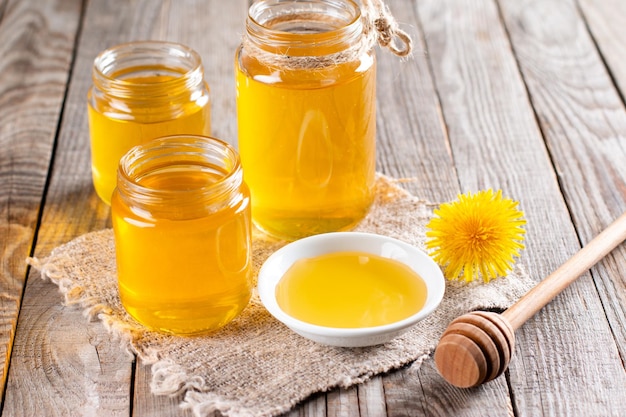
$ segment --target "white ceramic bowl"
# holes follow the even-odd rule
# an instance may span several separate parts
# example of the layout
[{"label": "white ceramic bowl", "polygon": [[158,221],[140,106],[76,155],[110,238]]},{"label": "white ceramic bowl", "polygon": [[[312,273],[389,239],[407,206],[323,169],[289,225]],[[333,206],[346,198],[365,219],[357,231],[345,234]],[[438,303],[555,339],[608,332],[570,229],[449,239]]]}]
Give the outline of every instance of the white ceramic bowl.
[{"label": "white ceramic bowl", "polygon": [[[348,232],[338,232],[317,235],[301,239],[286,245],[271,255],[261,267],[258,278],[258,290],[262,303],[273,316],[294,331],[304,337],[323,344],[345,347],[360,347],[382,344],[400,335],[433,312],[442,300],[445,288],[445,280],[439,267],[428,255],[413,246],[393,238],[368,233]],[[361,251],[400,261],[413,269],[425,281],[428,293],[424,307],[410,317],[390,324],[372,327],[356,328],[337,328],[315,325],[293,318],[281,309],[276,300],[275,287],[284,274],[296,260],[341,251]]]}]

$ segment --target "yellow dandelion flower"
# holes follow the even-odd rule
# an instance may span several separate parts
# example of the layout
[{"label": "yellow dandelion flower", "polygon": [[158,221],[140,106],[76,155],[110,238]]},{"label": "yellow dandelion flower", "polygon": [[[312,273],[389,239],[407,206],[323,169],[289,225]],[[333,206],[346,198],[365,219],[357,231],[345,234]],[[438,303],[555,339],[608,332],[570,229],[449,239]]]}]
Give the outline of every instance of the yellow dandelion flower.
[{"label": "yellow dandelion flower", "polygon": [[473,194],[469,193],[458,196],[458,201],[442,204],[439,209],[434,210],[435,215],[427,225],[427,238],[426,247],[433,250],[430,256],[443,267],[445,276],[450,280],[464,280],[469,283],[481,276],[485,283],[499,276],[505,276],[514,264],[514,257],[519,257],[519,251],[524,248],[523,242],[525,231],[522,227],[526,222],[523,218],[523,213],[517,209],[518,203],[508,199],[503,199],[501,189],[494,193],[491,189]]}]

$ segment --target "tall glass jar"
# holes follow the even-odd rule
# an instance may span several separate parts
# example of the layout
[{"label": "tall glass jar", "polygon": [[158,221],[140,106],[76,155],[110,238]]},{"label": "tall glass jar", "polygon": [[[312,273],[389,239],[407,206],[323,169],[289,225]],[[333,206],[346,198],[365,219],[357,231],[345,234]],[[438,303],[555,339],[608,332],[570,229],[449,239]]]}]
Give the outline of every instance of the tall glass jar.
[{"label": "tall glass jar", "polygon": [[371,43],[364,42],[364,28],[359,7],[352,0],[259,0],[251,5],[246,23],[246,33],[235,59],[236,74],[239,148],[246,180],[251,190],[253,223],[269,234],[288,239],[295,239],[313,234],[349,229],[365,216],[373,200],[375,176],[375,134],[376,61]]},{"label": "tall glass jar", "polygon": [[91,144],[93,181],[96,192],[105,203],[109,204],[116,181],[116,174],[120,158],[132,147],[162,136],[184,134],[210,135],[210,107],[209,88],[204,79],[202,62],[198,54],[186,46],[174,43],[157,41],[144,41],[118,45],[104,51],[95,59],[92,72],[93,85],[88,93],[88,110]]},{"label": "tall glass jar", "polygon": [[141,323],[156,330],[178,334],[195,334],[217,329],[236,317],[248,303],[251,293],[251,223],[249,190],[244,182],[240,161],[236,152],[231,146],[217,139],[187,135],[160,138],[135,147],[122,157],[119,166],[118,183],[112,198],[112,220],[115,237],[117,268],[120,298],[125,309]]}]

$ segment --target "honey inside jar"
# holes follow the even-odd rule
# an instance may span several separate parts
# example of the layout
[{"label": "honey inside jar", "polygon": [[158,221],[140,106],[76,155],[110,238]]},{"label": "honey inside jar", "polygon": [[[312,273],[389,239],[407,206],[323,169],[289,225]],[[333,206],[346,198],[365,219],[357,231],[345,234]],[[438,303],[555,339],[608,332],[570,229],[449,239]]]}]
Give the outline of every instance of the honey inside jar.
[{"label": "honey inside jar", "polygon": [[[349,229],[365,216],[372,202],[375,177],[375,134],[376,61],[372,50],[329,64],[292,67],[273,60],[274,56],[287,56],[305,59],[310,58],[312,62],[349,51],[360,38],[360,14],[353,3],[320,1],[313,4],[305,2],[258,2],[251,7],[247,27],[247,35],[250,41],[239,50],[235,62],[236,74],[239,147],[246,180],[251,189],[253,220],[258,227],[272,235],[291,240],[315,234]],[[247,49],[252,43],[258,47]]]},{"label": "honey inside jar", "polygon": [[236,177],[242,178],[240,169],[234,175],[198,158],[180,162],[181,153],[194,156],[187,148],[174,148],[169,156],[166,144],[159,139],[153,142],[154,151],[138,158],[154,162],[151,166],[128,170],[128,176],[113,194],[112,207],[112,221],[115,234],[117,266],[120,299],[126,310],[141,323],[156,330],[178,334],[195,334],[217,329],[235,318],[248,303],[251,294],[250,247],[250,218],[249,195],[244,183],[237,185]]},{"label": "honey inside jar", "polygon": [[98,196],[109,205],[115,184],[119,159],[132,147],[160,137],[178,134],[210,135],[210,104],[208,87],[203,78],[200,57],[193,51],[182,45],[157,41],[123,44],[105,51],[95,59],[93,73],[94,84],[88,93],[88,115],[90,131],[93,183]]},{"label": "honey inside jar", "polygon": [[335,252],[314,257],[297,260],[287,271],[276,286],[276,299],[281,309],[292,317],[311,324],[337,328],[358,328],[378,326],[392,323],[406,318],[420,311],[426,302],[427,292],[426,284],[420,276],[408,266],[398,261],[372,254],[361,252]]},{"label": "honey inside jar", "polygon": [[[261,82],[240,69],[237,73],[239,128],[239,146],[246,177],[253,193],[253,212],[255,224],[271,234],[288,238],[298,238],[318,233],[348,229],[365,216],[373,199],[373,185],[375,178],[375,121],[371,117],[375,104],[374,92],[375,74],[374,69],[354,74],[354,68],[346,65],[328,72],[326,82],[302,86],[302,80],[306,80],[308,74],[290,73],[271,84]],[[353,99],[365,95],[363,100]]]}]

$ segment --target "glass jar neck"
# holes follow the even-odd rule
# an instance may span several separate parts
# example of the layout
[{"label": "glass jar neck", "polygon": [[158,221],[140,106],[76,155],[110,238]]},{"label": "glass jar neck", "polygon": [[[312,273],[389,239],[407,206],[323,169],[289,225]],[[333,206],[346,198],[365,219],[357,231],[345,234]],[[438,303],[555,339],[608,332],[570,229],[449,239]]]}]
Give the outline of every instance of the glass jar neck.
[{"label": "glass jar neck", "polygon": [[94,61],[92,76],[94,87],[101,91],[105,94],[119,99],[144,101],[167,100],[178,95],[186,94],[203,86],[203,69],[200,56],[193,50],[183,45],[175,43],[155,41],[146,41],[128,43],[109,48],[98,55]]},{"label": "glass jar neck", "polygon": [[328,55],[340,53],[359,43],[363,34],[363,24],[361,20],[361,13],[358,5],[351,0],[305,0],[301,1],[287,0],[262,0],[256,2],[250,7],[246,24],[247,41],[255,47],[268,53],[295,57]]},{"label": "glass jar neck", "polygon": [[242,197],[239,191],[243,185],[243,172],[238,154],[232,146],[218,139],[198,136],[181,135],[160,138],[132,148],[121,158],[118,171],[117,191],[119,196],[127,206],[153,216],[162,216],[172,219],[189,219],[207,215],[234,205]]}]

